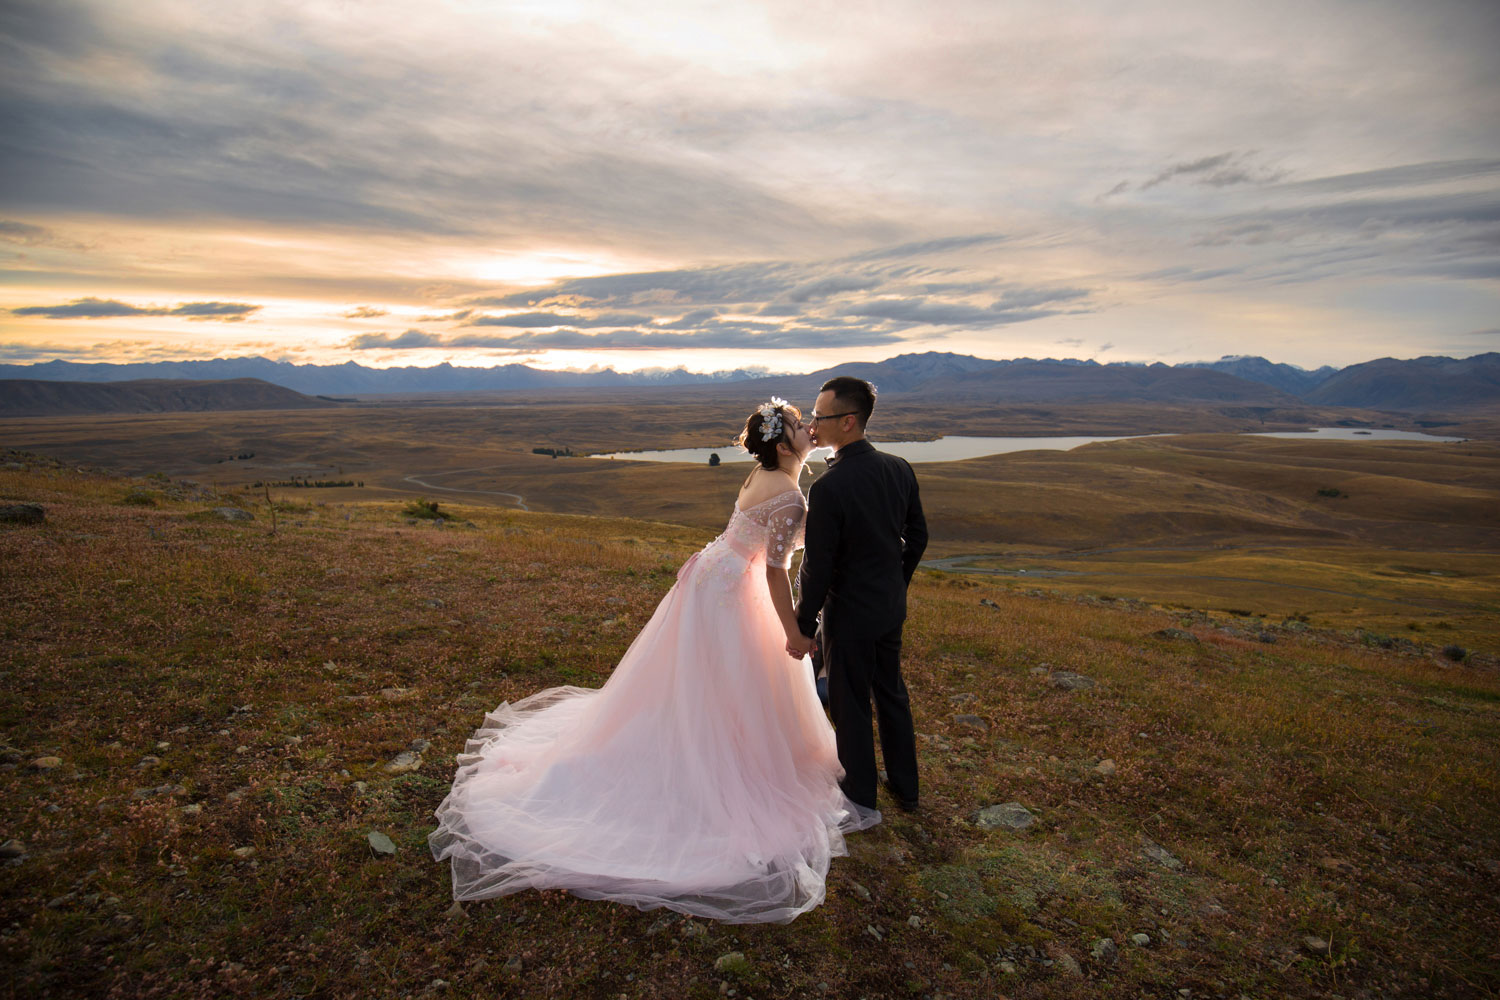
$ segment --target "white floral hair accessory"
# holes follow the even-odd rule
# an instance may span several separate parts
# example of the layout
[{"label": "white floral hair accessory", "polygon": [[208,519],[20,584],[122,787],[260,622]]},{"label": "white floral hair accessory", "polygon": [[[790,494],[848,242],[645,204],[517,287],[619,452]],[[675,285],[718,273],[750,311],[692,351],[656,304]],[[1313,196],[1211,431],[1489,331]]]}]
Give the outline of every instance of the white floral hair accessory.
[{"label": "white floral hair accessory", "polygon": [[779,397],[773,396],[769,402],[764,403],[757,409],[762,418],[761,437],[762,441],[778,440],[782,433],[783,424],[780,408],[787,406],[787,401]]}]

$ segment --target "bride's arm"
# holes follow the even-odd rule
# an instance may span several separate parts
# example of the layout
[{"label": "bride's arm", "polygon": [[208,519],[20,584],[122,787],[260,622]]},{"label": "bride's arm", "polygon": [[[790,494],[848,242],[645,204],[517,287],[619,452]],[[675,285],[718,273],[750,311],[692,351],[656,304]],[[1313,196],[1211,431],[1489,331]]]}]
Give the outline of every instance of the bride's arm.
[{"label": "bride's arm", "polygon": [[783,567],[767,564],[766,569],[766,579],[771,601],[788,640],[802,638],[795,614],[788,569]]}]

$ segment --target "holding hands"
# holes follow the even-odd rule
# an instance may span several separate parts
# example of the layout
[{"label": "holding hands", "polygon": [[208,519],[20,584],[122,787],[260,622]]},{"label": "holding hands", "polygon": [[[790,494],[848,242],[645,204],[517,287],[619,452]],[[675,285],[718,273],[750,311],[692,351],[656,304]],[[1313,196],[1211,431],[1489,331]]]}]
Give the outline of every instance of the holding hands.
[{"label": "holding hands", "polygon": [[815,639],[804,635],[800,632],[788,637],[786,644],[786,651],[789,656],[795,659],[801,659],[815,651],[817,643]]}]

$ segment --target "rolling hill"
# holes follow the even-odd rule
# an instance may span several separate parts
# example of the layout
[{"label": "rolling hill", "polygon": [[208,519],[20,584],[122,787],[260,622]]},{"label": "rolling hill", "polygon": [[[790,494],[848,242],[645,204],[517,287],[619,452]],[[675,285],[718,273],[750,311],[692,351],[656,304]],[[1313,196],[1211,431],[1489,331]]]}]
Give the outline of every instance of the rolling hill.
[{"label": "rolling hill", "polygon": [[0,415],[11,417],[103,413],[131,413],[302,409],[337,406],[335,402],[317,399],[254,377],[215,381],[156,379],[106,383],[17,380],[0,381]]}]

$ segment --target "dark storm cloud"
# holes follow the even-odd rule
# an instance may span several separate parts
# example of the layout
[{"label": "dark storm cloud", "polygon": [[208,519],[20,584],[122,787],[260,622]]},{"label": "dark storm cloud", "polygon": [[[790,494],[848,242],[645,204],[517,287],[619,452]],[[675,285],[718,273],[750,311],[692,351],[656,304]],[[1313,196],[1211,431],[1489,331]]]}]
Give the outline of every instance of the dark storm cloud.
[{"label": "dark storm cloud", "polygon": [[260,309],[258,305],[224,302],[187,302],[174,307],[141,307],[118,301],[86,297],[64,305],[20,307],[10,310],[13,314],[23,316],[39,316],[50,319],[94,319],[139,316],[177,316],[196,321],[210,321],[233,322],[241,321]]},{"label": "dark storm cloud", "polygon": [[437,347],[443,346],[444,340],[439,336],[414,329],[409,329],[398,335],[381,334],[375,333],[358,335],[347,341],[345,346],[357,350],[380,349],[407,349]]}]

